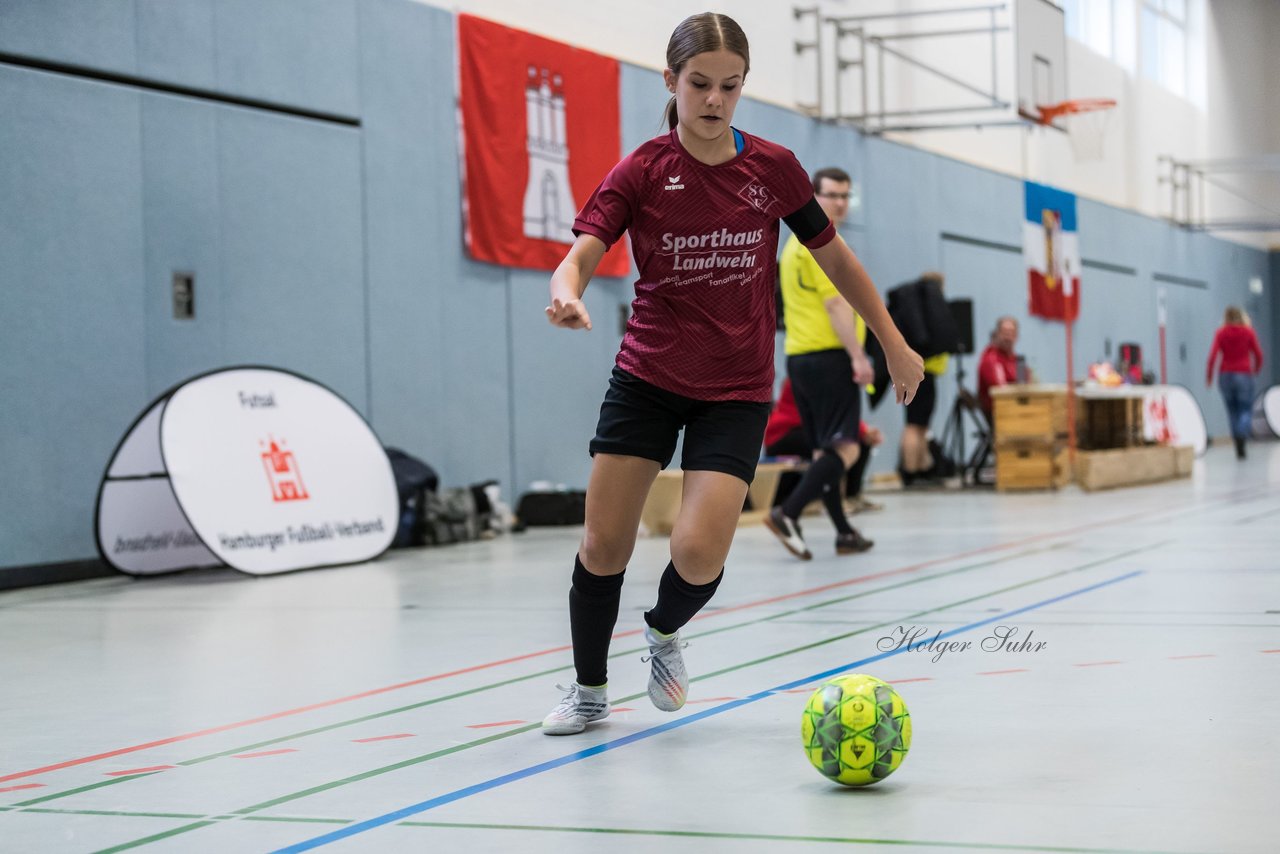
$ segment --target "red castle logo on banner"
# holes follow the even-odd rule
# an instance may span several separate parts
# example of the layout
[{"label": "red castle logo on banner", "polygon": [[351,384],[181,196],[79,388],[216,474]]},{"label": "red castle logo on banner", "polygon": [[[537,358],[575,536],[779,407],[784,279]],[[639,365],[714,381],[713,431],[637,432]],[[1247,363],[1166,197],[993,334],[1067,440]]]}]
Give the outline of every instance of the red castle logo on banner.
[{"label": "red castle logo on banner", "polygon": [[310,497],[305,487],[293,452],[281,449],[280,444],[273,439],[266,443],[259,443],[268,445],[268,449],[262,453],[261,457],[272,492],[274,502],[306,500]]}]

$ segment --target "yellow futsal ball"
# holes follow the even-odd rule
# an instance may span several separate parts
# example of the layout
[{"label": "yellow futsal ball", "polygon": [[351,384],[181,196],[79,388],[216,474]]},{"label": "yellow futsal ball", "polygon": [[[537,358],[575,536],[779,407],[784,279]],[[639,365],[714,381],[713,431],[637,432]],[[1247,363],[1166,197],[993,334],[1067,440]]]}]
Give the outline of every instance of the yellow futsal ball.
[{"label": "yellow futsal ball", "polygon": [[876,783],[888,776],[900,766],[908,751],[911,739],[911,721],[906,705],[895,689],[882,680],[863,674],[838,676],[822,685],[809,698],[802,717],[802,739],[808,760],[825,776],[843,785],[860,786]]}]

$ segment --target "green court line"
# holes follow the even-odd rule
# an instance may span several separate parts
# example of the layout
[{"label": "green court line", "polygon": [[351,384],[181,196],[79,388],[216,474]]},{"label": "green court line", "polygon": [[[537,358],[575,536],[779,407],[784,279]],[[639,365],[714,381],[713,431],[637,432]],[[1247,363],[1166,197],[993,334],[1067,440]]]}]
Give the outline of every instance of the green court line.
[{"label": "green court line", "polygon": [[98,789],[120,784],[136,779],[151,776],[160,772],[152,772],[132,776],[114,778],[43,796],[16,803],[11,808],[28,808],[43,803]]},{"label": "green court line", "polygon": [[156,842],[190,831],[216,824],[218,821],[202,821],[186,825],[141,839],[128,842],[94,852],[94,854],[113,854],[117,852],[127,850],[151,843]]},{"label": "green court line", "polygon": [[[836,642],[877,629],[910,620],[982,599],[1009,592],[1069,575],[1143,552],[1151,551],[1166,543],[1156,543],[1093,561],[1007,586],[996,590],[921,611],[872,626],[865,626],[860,629],[781,652],[694,677],[689,681],[699,681],[757,665]],[[413,766],[481,745],[523,734],[540,727],[541,723],[530,724],[479,739],[415,757],[329,782],[315,786],[236,810],[239,817],[321,793],[404,768]],[[149,836],[100,851],[95,854],[113,854],[117,851],[128,850],[192,831],[216,822],[198,822],[178,827],[159,835]],[[647,696],[642,692],[618,699],[617,703],[624,703]]]},{"label": "green court line", "polygon": [[982,850],[1050,852],[1050,854],[1188,854],[1185,852],[1150,851],[1146,850],[990,843],[972,843],[941,841],[821,836],[742,833],[728,832],[550,826],[407,821],[397,822],[397,826],[463,829],[505,830],[575,833],[580,833],[760,841],[832,843],[838,844],[911,846]]},{"label": "green court line", "polygon": [[[711,839],[722,840],[830,843],[850,845],[888,845],[910,847],[948,848],[966,850],[986,850],[1040,852],[1048,854],[1185,854],[1189,853],[1139,849],[1095,848],[1030,844],[974,843],[945,841],[750,833],[738,832],[619,828],[418,821],[406,819],[396,826],[436,829],[508,830],[513,831]],[[201,818],[196,815],[92,810],[36,809],[31,812],[76,815],[95,815],[170,818]],[[347,825],[353,823],[352,819],[280,816],[245,816],[241,820],[247,821],[304,824]],[[218,821],[231,817],[217,816]]]},{"label": "green court line", "polygon": [[[570,668],[571,663],[549,669],[437,697],[427,700],[246,745],[175,763],[184,767],[378,719],[526,681],[556,674]],[[846,602],[888,591],[990,566],[1066,547],[1074,540],[1034,548],[977,562],[930,575],[912,578],[848,595],[687,636],[691,640],[780,619],[816,609]],[[64,791],[45,794],[13,804],[19,808],[38,805],[100,788],[121,784],[136,778],[131,776],[98,782]],[[637,647],[612,653],[610,659],[628,656],[647,651],[647,647]],[[642,693],[616,701],[627,702],[647,695]],[[527,726],[504,734],[517,734],[536,727]],[[468,743],[477,746],[492,740],[495,736]]]},{"label": "green court line", "polygon": [[52,808],[30,808],[22,811],[43,814],[91,815],[98,816],[170,818],[183,819],[204,819],[209,817],[202,814],[183,813],[139,812],[115,810],[96,810],[90,809],[76,810]]}]

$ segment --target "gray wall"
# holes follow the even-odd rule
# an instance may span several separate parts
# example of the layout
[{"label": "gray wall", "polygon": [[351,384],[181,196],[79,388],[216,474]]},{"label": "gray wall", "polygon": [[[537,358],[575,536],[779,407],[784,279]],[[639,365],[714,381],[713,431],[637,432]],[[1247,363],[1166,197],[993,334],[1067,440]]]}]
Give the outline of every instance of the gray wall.
[{"label": "gray wall", "polygon": [[[497,477],[512,498],[534,479],[585,485],[589,466],[586,450],[631,293],[628,279],[597,279],[585,296],[596,326],[590,334],[553,330],[543,316],[549,274],[474,263],[462,251],[452,16],[407,0],[108,0],[5,0],[0,12],[0,76],[0,483],[0,568],[92,558],[92,505],[101,473],[120,435],[149,401],[183,378],[232,363],[268,363],[295,370],[335,388],[368,417],[383,440],[431,461],[448,485]],[[1062,327],[1025,319],[1026,287],[1019,252],[1023,194],[1018,180],[811,121],[786,110],[744,100],[736,124],[788,144],[808,167],[844,164],[861,184],[863,204],[844,231],[882,289],[932,268],[947,273],[949,294],[975,298],[980,338],[1000,313],[1024,316],[1023,350],[1044,379],[1063,378]],[[1170,284],[1170,372],[1200,397],[1212,433],[1226,430],[1221,407],[1199,380],[1210,337],[1225,303],[1249,305],[1264,341],[1275,341],[1279,262],[1267,255],[1082,199],[1078,216],[1086,273],[1075,372],[1120,341],[1137,340],[1155,360],[1155,289],[1159,275],[1203,285]],[[624,65],[621,86],[624,149],[655,135],[665,97],[658,74]],[[224,103],[208,98],[21,66],[25,58],[357,120],[357,126]],[[197,319],[173,320],[169,292],[173,270],[197,272]],[[902,415],[883,407],[869,416],[896,442]],[[1263,301],[1246,295],[1252,274],[1270,280]],[[940,411],[952,402],[954,379],[941,383]],[[881,453],[872,470],[892,468],[892,454]]]}]

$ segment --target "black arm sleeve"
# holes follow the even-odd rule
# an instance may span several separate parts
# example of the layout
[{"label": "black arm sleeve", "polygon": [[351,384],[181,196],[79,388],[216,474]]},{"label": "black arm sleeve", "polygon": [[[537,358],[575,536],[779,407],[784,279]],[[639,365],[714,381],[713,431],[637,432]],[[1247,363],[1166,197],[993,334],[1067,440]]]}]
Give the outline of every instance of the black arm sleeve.
[{"label": "black arm sleeve", "polygon": [[782,219],[802,243],[807,243],[820,235],[830,225],[830,220],[815,197],[810,197],[809,201],[803,206],[792,214],[786,216]]}]

